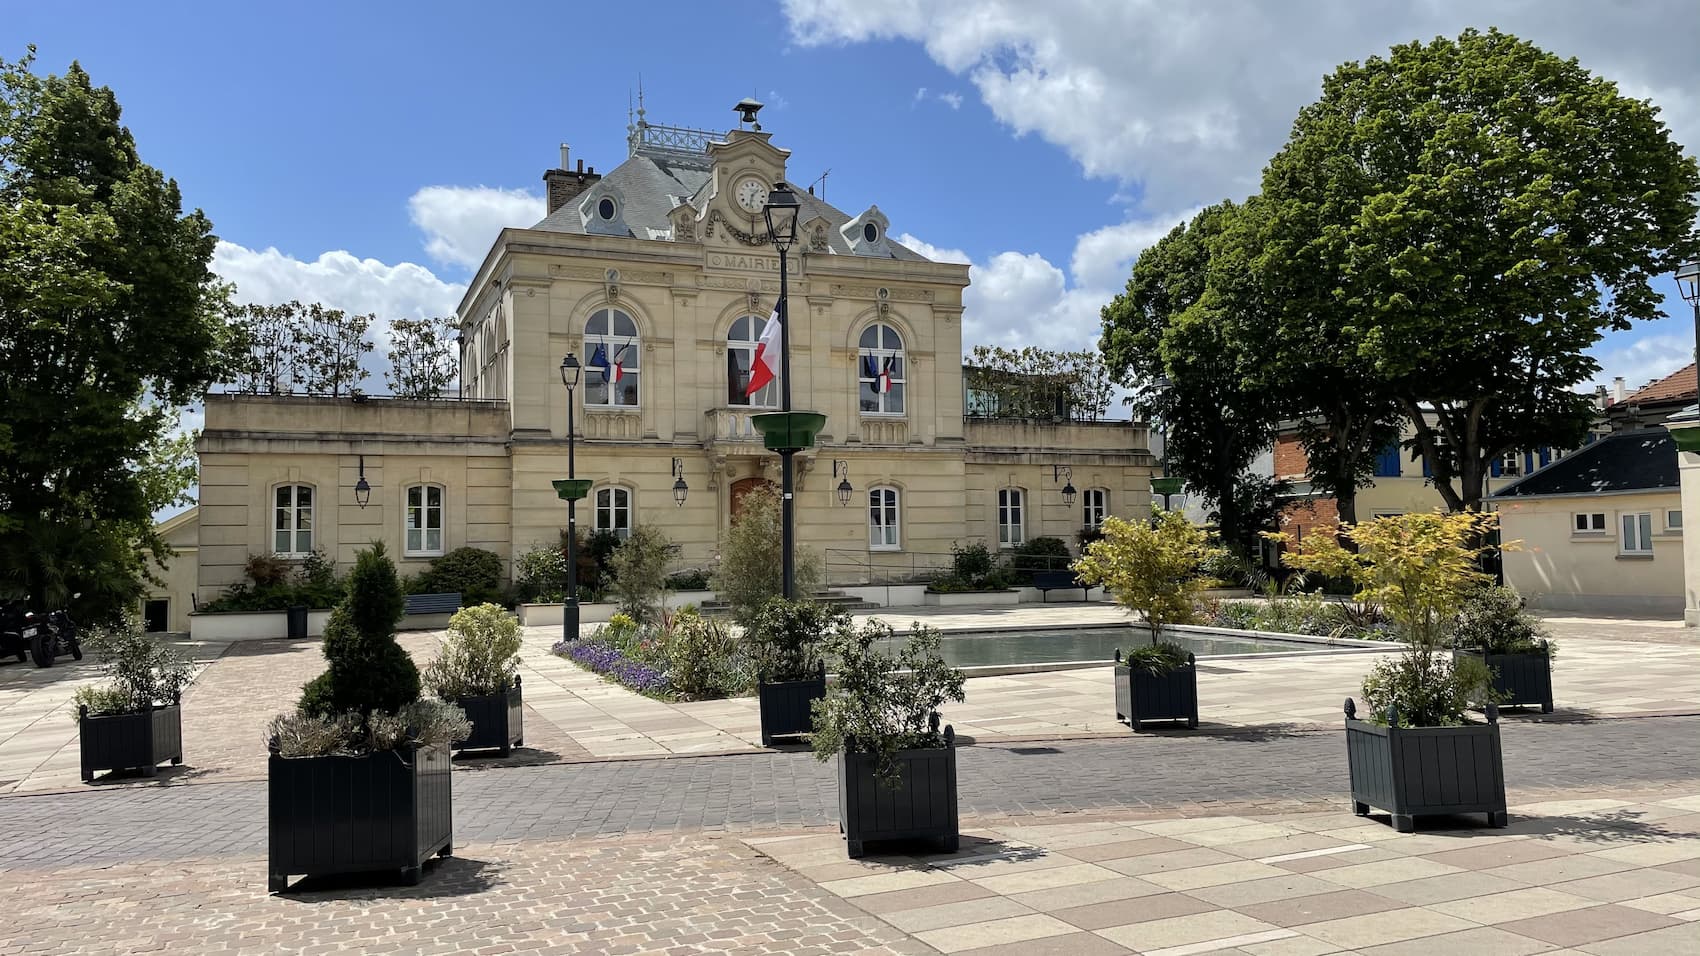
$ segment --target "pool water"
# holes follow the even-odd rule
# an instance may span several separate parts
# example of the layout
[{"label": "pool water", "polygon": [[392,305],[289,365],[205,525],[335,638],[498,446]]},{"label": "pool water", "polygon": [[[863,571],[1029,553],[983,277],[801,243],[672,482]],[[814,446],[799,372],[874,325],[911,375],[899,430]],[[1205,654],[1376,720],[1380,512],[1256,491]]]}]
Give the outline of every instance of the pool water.
[{"label": "pool water", "polygon": [[[1080,661],[1113,660],[1117,648],[1125,651],[1150,642],[1149,632],[1142,628],[1118,626],[1069,629],[1032,629],[1016,631],[943,632],[941,654],[951,666],[971,667]],[[1200,658],[1253,654],[1305,652],[1321,653],[1362,651],[1360,647],[1270,639],[1245,639],[1211,635],[1175,634],[1170,639]]]}]

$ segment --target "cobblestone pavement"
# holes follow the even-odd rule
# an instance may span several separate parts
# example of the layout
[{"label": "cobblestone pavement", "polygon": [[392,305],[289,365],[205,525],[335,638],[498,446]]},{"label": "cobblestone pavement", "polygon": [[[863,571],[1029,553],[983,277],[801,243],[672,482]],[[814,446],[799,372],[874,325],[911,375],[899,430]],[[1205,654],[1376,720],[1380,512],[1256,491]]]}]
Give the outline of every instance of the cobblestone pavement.
[{"label": "cobblestone pavement", "polygon": [[[1343,801],[1347,777],[1342,733],[1182,734],[964,747],[959,753],[961,809],[964,817],[999,818],[1109,810],[1163,810],[1195,816],[1229,804],[1272,812]],[[464,841],[551,840],[655,831],[739,830],[832,824],[837,818],[834,766],[797,752],[521,767],[456,777],[456,838]],[[216,785],[126,788],[0,798],[0,806],[10,817],[53,821],[51,826],[16,828],[0,847],[0,867],[76,859],[91,863],[250,855],[264,852],[265,790],[259,781]],[[1693,787],[1700,778],[1700,718],[1650,718],[1594,722],[1509,725],[1504,730],[1506,774],[1511,791],[1527,796],[1582,789]]]},{"label": "cobblestone pavement", "polygon": [[0,897],[6,900],[5,930],[0,932],[0,956],[73,953],[100,956],[158,951],[180,954],[285,954],[346,952],[368,954],[498,954],[524,952],[559,954],[739,953],[743,954],[932,953],[936,952],[735,840],[699,836],[612,841],[474,844],[457,847],[457,857],[432,864],[420,886],[378,886],[368,882],[306,882],[286,897],[263,893],[264,861],[259,857],[101,866],[73,865],[44,870],[8,868],[0,872]]}]

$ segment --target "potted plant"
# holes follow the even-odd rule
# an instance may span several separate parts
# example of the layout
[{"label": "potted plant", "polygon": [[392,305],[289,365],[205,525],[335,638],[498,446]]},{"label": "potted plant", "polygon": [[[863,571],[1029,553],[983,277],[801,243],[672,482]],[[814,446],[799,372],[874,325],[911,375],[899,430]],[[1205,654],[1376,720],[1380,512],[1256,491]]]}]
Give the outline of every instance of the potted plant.
[{"label": "potted plant", "polygon": [[1116,719],[1127,722],[1135,731],[1141,730],[1143,722],[1161,720],[1184,721],[1189,729],[1196,728],[1198,723],[1195,656],[1170,641],[1132,648],[1124,658],[1120,649],[1116,649],[1115,678]]},{"label": "potted plant", "polygon": [[1118,648],[1114,676],[1117,720],[1126,720],[1135,731],[1151,720],[1184,720],[1189,728],[1197,727],[1196,658],[1179,644],[1160,638],[1165,627],[1195,622],[1199,595],[1213,584],[1199,569],[1219,559],[1223,549],[1212,546],[1207,531],[1192,524],[1181,513],[1161,512],[1151,523],[1131,522],[1111,516],[1103,522],[1099,539],[1091,542],[1073,568],[1084,583],[1103,586],[1123,606],[1140,613],[1150,633],[1150,645],[1130,651],[1125,659]]},{"label": "potted plant", "polygon": [[1366,816],[1372,806],[1389,811],[1396,830],[1411,833],[1417,816],[1481,812],[1495,828],[1508,824],[1498,711],[1490,699],[1485,703],[1486,723],[1471,723],[1466,715],[1472,703],[1488,697],[1489,674],[1478,658],[1445,654],[1445,642],[1467,595],[1492,579],[1479,568],[1496,516],[1474,512],[1448,513],[1391,515],[1339,530],[1357,549],[1349,552],[1333,534],[1307,536],[1300,551],[1287,553],[1285,559],[1299,568],[1354,582],[1359,599],[1379,602],[1394,620],[1406,650],[1396,658],[1378,662],[1363,681],[1362,692],[1370,713],[1360,720],[1354,701],[1345,701],[1349,772],[1355,813]]},{"label": "potted plant", "polygon": [[1551,663],[1557,649],[1542,623],[1524,610],[1522,598],[1513,588],[1498,586],[1480,589],[1462,604],[1452,636],[1454,656],[1469,656],[1482,661],[1491,673],[1491,686],[1495,702],[1501,705],[1538,704],[1544,714],[1554,710]]},{"label": "potted plant", "polygon": [[350,576],[348,595],[333,611],[323,641],[328,670],[307,684],[296,712],[274,718],[268,730],[268,885],[273,892],[285,890],[290,876],[394,871],[407,883],[417,883],[428,858],[452,853],[451,742],[468,738],[471,727],[458,706],[420,699],[419,671],[393,637],[405,603],[396,571],[380,542],[361,552]]},{"label": "potted plant", "polygon": [[849,626],[848,613],[811,601],[774,598],[762,604],[745,634],[756,669],[762,746],[772,746],[773,739],[810,733],[813,703],[826,695],[825,665],[819,651],[822,636]]},{"label": "potted plant", "polygon": [[140,769],[146,776],[155,776],[159,762],[168,760],[174,765],[182,763],[181,691],[192,680],[193,668],[167,647],[128,622],[118,628],[98,630],[88,638],[89,647],[96,652],[107,682],[78,689],[74,698],[79,734],[82,780],[90,783],[98,771]]},{"label": "potted plant", "polygon": [[451,744],[456,750],[499,750],[502,757],[509,756],[513,747],[523,745],[523,702],[519,667],[522,642],[519,622],[498,604],[486,603],[461,609],[450,618],[441,652],[422,674],[425,686],[439,699],[462,708],[471,724],[470,735]]},{"label": "potted plant", "polygon": [[946,701],[964,701],[964,676],[939,656],[940,632],[916,623],[909,638],[894,655],[874,649],[876,644],[892,642],[892,628],[874,619],[856,629],[846,620],[824,638],[823,649],[838,662],[833,691],[814,704],[812,745],[819,760],[838,756],[840,822],[850,858],[861,857],[868,841],[928,839],[943,852],[955,852],[959,843],[955,734],[948,725],[941,733],[938,708]]}]

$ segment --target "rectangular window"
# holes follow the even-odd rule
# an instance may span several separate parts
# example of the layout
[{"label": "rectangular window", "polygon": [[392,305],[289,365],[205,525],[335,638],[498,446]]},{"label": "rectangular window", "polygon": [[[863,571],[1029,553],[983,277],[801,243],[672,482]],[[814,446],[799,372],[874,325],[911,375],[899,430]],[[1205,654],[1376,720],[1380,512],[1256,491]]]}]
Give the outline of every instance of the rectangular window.
[{"label": "rectangular window", "polygon": [[1626,513],[1621,516],[1622,537],[1621,542],[1621,553],[1627,555],[1651,555],[1653,551],[1652,540],[1652,513]]},{"label": "rectangular window", "polygon": [[438,555],[443,552],[442,529],[442,487],[433,485],[413,485],[407,489],[405,553],[409,555]]},{"label": "rectangular window", "polygon": [[869,549],[875,550],[900,550],[899,501],[899,492],[892,488],[872,488],[869,493]]},{"label": "rectangular window", "polygon": [[1510,477],[1518,476],[1522,473],[1523,455],[1520,451],[1509,451],[1504,453],[1498,463],[1498,473],[1503,476]]},{"label": "rectangular window", "polygon": [[281,485],[275,491],[274,528],[274,552],[284,556],[304,556],[312,552],[312,487],[304,485]]},{"label": "rectangular window", "polygon": [[1019,489],[1007,488],[998,490],[999,548],[1012,548],[1020,546],[1024,541],[1024,523],[1023,492]]},{"label": "rectangular window", "polygon": [[1668,532],[1681,532],[1683,525],[1683,515],[1681,510],[1675,509],[1670,509],[1665,511],[1665,530]]},{"label": "rectangular window", "polygon": [[1574,517],[1573,530],[1575,534],[1602,535],[1606,534],[1606,515],[1602,513],[1576,513]]},{"label": "rectangular window", "polygon": [[630,492],[624,488],[603,488],[596,491],[594,528],[599,531],[611,531],[621,539],[629,538],[631,530]]},{"label": "rectangular window", "polygon": [[1083,494],[1083,527],[1095,529],[1102,525],[1107,515],[1107,491],[1100,489],[1087,489]]}]

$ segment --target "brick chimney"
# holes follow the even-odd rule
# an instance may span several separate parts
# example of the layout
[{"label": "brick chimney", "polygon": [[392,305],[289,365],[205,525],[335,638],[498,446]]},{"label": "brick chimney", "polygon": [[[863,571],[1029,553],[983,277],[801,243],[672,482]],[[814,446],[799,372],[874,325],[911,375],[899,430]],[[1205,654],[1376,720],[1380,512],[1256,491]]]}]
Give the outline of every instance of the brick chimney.
[{"label": "brick chimney", "polygon": [[561,144],[560,149],[560,168],[545,171],[543,178],[546,185],[547,211],[550,215],[572,200],[601,178],[592,167],[587,170],[582,159],[578,160],[576,170],[569,170],[569,144]]}]

